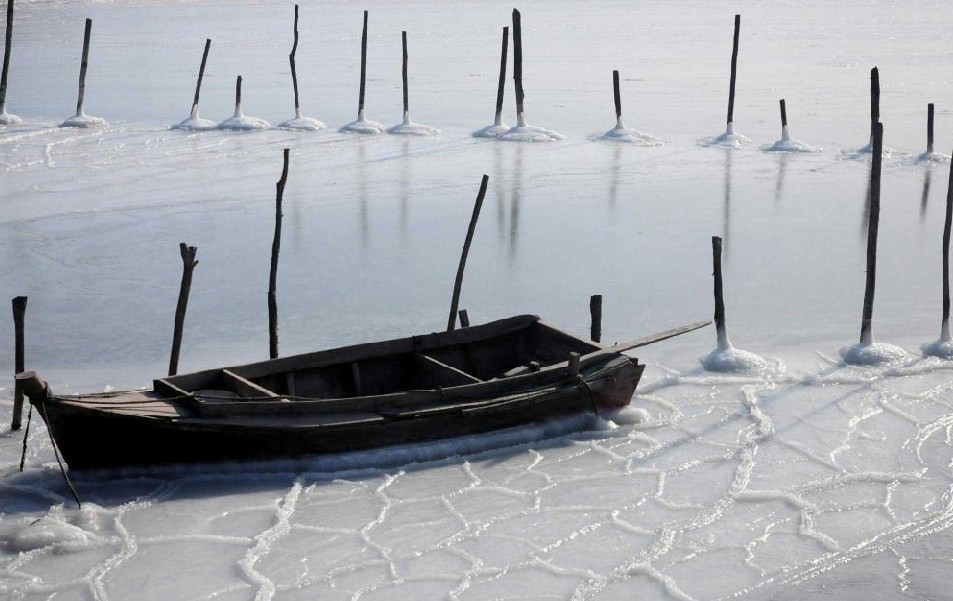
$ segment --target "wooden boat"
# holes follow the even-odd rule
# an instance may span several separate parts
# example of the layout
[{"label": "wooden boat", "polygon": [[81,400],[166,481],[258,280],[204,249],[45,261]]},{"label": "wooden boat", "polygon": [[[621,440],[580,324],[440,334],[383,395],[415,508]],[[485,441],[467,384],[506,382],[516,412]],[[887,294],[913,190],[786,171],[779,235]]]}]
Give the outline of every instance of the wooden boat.
[{"label": "wooden boat", "polygon": [[231,460],[254,460],[338,452],[479,433],[565,414],[628,405],[645,366],[621,351],[687,332],[709,323],[701,322],[610,348],[584,341],[541,322],[537,316],[522,315],[467,328],[381,342],[355,345],[255,363],[155,379],[152,390],[68,396],[53,395],[44,381],[31,371],[17,374],[17,383],[45,420],[70,469],[98,467]]}]

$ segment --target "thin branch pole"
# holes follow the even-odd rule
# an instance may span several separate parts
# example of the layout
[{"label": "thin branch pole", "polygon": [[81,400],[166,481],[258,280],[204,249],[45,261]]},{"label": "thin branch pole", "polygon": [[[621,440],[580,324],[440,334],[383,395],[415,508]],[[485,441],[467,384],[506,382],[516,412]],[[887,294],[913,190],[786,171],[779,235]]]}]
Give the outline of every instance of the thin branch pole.
[{"label": "thin branch pole", "polygon": [[200,91],[203,79],[207,61],[207,59],[210,49],[211,39],[206,39],[204,49],[197,80],[193,103],[191,114],[193,118],[196,116],[196,112],[199,104],[200,95]]},{"label": "thin branch pole", "polygon": [[782,128],[787,127],[788,123],[787,118],[785,100],[781,98],[779,102],[780,107],[780,111]]},{"label": "thin branch pole", "polygon": [[622,113],[621,99],[619,77],[619,70],[613,70],[613,88],[615,109],[617,120],[621,119]]},{"label": "thin branch pole", "polygon": [[8,75],[12,44],[14,5],[14,0],[8,0],[7,4],[4,55],[2,67],[2,72],[0,72],[0,114],[5,113],[5,104],[7,88]]},{"label": "thin branch pole", "polygon": [[403,113],[406,120],[409,114],[408,71],[408,61],[407,38],[407,32],[402,30],[402,73],[403,95]]},{"label": "thin branch pole", "polygon": [[714,298],[715,304],[714,319],[716,327],[717,342],[719,349],[726,349],[730,347],[727,335],[725,321],[725,309],[723,297],[722,260],[722,237],[713,236],[712,241],[714,289]]},{"label": "thin branch pole", "polygon": [[481,183],[472,214],[455,280],[448,322],[447,331],[454,331],[457,316],[458,306],[462,285],[464,271],[468,254],[481,208],[486,194],[489,176],[484,173]]},{"label": "thin branch pole", "polygon": [[88,64],[88,59],[92,22],[90,18],[86,18],[85,22],[84,39],[79,80],[79,88],[76,112],[77,116],[83,114],[83,109],[85,90],[85,83]]},{"label": "thin branch pole", "polygon": [[[15,344],[15,374],[25,371],[25,351],[24,336],[25,314],[27,303],[27,296],[18,296],[12,299],[12,309],[14,322]],[[19,430],[21,426],[23,405],[23,393],[20,387],[16,385],[14,393],[14,404],[11,425],[11,430]]]},{"label": "thin branch pole", "polygon": [[943,279],[942,319],[941,332],[941,342],[949,342],[951,338],[949,323],[950,309],[950,288],[949,261],[951,230],[953,227],[953,162],[951,164],[946,203],[946,209],[943,236],[943,255],[942,259]]},{"label": "thin branch pole", "polygon": [[927,130],[927,153],[932,154],[934,150],[934,104],[929,102],[928,107]]},{"label": "thin branch pole", "polygon": [[236,110],[241,104],[242,80],[242,75],[238,75],[236,81]]},{"label": "thin branch pole", "polygon": [[299,115],[300,111],[298,83],[297,79],[295,57],[299,39],[298,23],[299,17],[299,6],[295,3],[294,34],[294,40],[292,49],[289,58],[292,77],[293,81],[294,97],[296,116]]},{"label": "thin branch pole", "polygon": [[276,200],[275,229],[271,255],[271,265],[269,281],[268,301],[269,317],[269,347],[270,359],[278,358],[278,336],[277,329],[278,325],[276,293],[278,261],[280,246],[282,215],[282,206],[283,194],[288,174],[290,149],[285,148],[283,152],[283,167],[281,176],[276,185]]},{"label": "thin branch pole", "polygon": [[867,345],[872,344],[872,335],[871,331],[875,286],[877,241],[879,224],[883,137],[883,124],[877,123],[874,129],[872,162],[870,179],[871,187],[867,239],[867,269],[860,344]]},{"label": "thin branch pole", "polygon": [[872,67],[870,74],[871,130],[870,138],[871,146],[873,146],[874,134],[876,128],[880,121],[880,94],[879,71],[877,67]]},{"label": "thin branch pole", "polygon": [[521,29],[521,17],[518,9],[513,9],[512,16],[513,31],[514,51],[514,70],[513,74],[515,86],[515,91],[517,112],[518,116],[523,114],[524,98],[524,94],[522,82],[522,52]]},{"label": "thin branch pole", "polygon": [[500,68],[496,106],[495,122],[498,126],[501,122],[503,106],[507,58],[509,27],[503,27]]},{"label": "thin branch pole", "polygon": [[365,97],[366,65],[367,45],[368,13],[366,9],[363,14],[363,26],[361,48],[361,61],[360,78],[359,101],[359,116],[364,112]]},{"label": "thin branch pole", "polygon": [[184,323],[192,279],[193,271],[198,262],[195,258],[198,249],[183,242],[179,245],[183,266],[183,271],[174,320],[174,328],[172,349],[170,357],[169,375],[174,377],[177,373]]},{"label": "thin branch pole", "polygon": [[727,124],[733,124],[733,115],[737,67],[737,61],[739,45],[740,23],[740,15],[735,14],[734,23],[733,45],[730,72],[729,99],[727,117]]}]

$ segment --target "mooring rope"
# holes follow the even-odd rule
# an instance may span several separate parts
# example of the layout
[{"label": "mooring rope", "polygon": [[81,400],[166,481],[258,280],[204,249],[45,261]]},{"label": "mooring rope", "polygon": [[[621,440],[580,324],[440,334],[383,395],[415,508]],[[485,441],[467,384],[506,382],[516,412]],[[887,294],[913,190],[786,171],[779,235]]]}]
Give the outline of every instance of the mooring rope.
[{"label": "mooring rope", "polygon": [[[81,502],[75,489],[72,484],[65,468],[61,460],[52,428],[51,420],[47,419],[47,428],[49,436],[54,452],[55,457],[67,486],[77,504],[77,508],[81,508]],[[44,395],[40,397],[41,410],[44,415],[48,415],[46,411],[44,397],[48,395]],[[50,391],[47,385],[47,394]]]}]

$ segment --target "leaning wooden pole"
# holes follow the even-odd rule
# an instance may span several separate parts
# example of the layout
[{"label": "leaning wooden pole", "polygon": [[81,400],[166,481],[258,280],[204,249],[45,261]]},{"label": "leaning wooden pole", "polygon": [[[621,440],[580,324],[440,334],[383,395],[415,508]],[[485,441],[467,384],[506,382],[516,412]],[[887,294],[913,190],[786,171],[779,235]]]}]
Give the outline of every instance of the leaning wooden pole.
[{"label": "leaning wooden pole", "polygon": [[283,194],[288,174],[290,149],[285,148],[283,152],[283,167],[281,176],[276,185],[276,201],[275,228],[271,254],[271,264],[269,282],[268,299],[269,321],[269,349],[270,359],[278,358],[278,335],[277,330],[278,326],[276,294],[278,261],[280,246],[282,215],[282,206]]},{"label": "leaning wooden pole", "polygon": [[2,67],[2,71],[0,71],[0,115],[5,114],[5,104],[7,88],[9,66],[10,62],[12,43],[14,6],[14,0],[7,0],[5,39],[4,55]]},{"label": "leaning wooden pole", "polygon": [[504,95],[506,71],[508,43],[509,27],[503,27],[500,67],[494,124],[498,126],[502,124],[502,115]]},{"label": "leaning wooden pole", "polygon": [[359,120],[364,118],[365,95],[366,77],[367,36],[368,24],[368,10],[363,11],[363,24],[361,48],[360,79],[358,116]]},{"label": "leaning wooden pole", "polygon": [[871,122],[870,145],[873,146],[875,130],[880,122],[880,94],[879,71],[878,67],[872,67],[870,74],[870,104]]},{"label": "leaning wooden pole", "polygon": [[514,59],[513,79],[514,77],[516,103],[518,126],[525,126],[524,109],[524,94],[522,80],[522,52],[521,29],[521,17],[518,9],[513,9],[512,15]]},{"label": "leaning wooden pole", "polygon": [[193,104],[191,111],[190,118],[195,119],[198,117],[198,110],[200,98],[200,91],[204,76],[208,56],[210,49],[211,39],[206,39],[199,71],[194,95]]},{"label": "leaning wooden pole", "polygon": [[482,178],[481,185],[475,203],[465,240],[460,261],[456,275],[454,286],[448,322],[447,331],[453,331],[456,323],[459,299],[461,291],[464,272],[468,254],[480,212],[486,193],[489,177],[485,173]]},{"label": "leaning wooden pole", "polygon": [[714,319],[716,327],[716,331],[718,348],[723,350],[731,347],[730,343],[728,339],[725,322],[725,309],[723,297],[722,258],[722,238],[717,236],[712,236],[712,243],[713,270],[714,284],[714,300],[715,304]]},{"label": "leaning wooden pole", "polygon": [[183,266],[183,270],[178,299],[175,312],[173,339],[168,375],[172,376],[176,375],[178,366],[184,324],[194,268],[199,262],[195,259],[197,248],[183,242],[179,245]]},{"label": "leaning wooden pole", "polygon": [[881,123],[875,124],[872,151],[872,162],[870,178],[870,194],[867,239],[867,269],[860,344],[869,346],[872,342],[871,328],[875,286],[877,241],[879,225],[883,136],[883,127]]},{"label": "leaning wooden pole", "polygon": [[927,155],[934,153],[934,103],[928,103],[927,128]]},{"label": "leaning wooden pole", "polygon": [[83,47],[79,80],[79,87],[76,111],[76,115],[83,115],[83,109],[85,90],[85,83],[88,65],[88,58],[91,35],[92,20],[88,17],[85,21],[84,40]]},{"label": "leaning wooden pole", "polygon": [[[23,372],[25,368],[24,330],[27,301],[27,296],[18,296],[12,299],[12,307],[14,323],[15,343],[15,374]],[[14,404],[11,425],[11,430],[17,430],[21,428],[23,405],[23,392],[20,386],[14,386]]]},{"label": "leaning wooden pole", "polygon": [[621,125],[622,113],[621,96],[620,91],[619,74],[619,70],[613,70],[613,89],[615,109],[617,120],[617,124]]},{"label": "leaning wooden pole", "polygon": [[951,338],[949,323],[950,307],[950,288],[949,261],[951,230],[953,227],[953,162],[951,164],[946,203],[946,209],[943,236],[943,249],[942,266],[943,272],[942,283],[943,287],[942,308],[941,342],[949,342]]},{"label": "leaning wooden pole", "polygon": [[733,114],[735,94],[737,67],[737,61],[739,46],[740,24],[740,15],[736,14],[734,20],[733,48],[732,51],[730,71],[729,96],[727,115],[727,124],[730,130],[733,123]]},{"label": "leaning wooden pole", "polygon": [[294,40],[292,49],[289,55],[290,66],[293,83],[295,111],[295,119],[301,119],[298,83],[297,79],[295,58],[299,40],[298,21],[299,23],[299,6],[295,3],[294,18]]}]

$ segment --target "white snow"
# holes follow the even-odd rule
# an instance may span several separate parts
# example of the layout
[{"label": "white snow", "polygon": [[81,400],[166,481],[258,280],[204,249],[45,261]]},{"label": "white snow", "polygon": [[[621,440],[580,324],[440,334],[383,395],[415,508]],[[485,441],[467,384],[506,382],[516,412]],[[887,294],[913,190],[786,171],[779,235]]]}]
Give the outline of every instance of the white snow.
[{"label": "white snow", "polygon": [[438,129],[417,123],[410,119],[409,114],[405,113],[402,123],[393,126],[387,130],[389,134],[398,135],[431,136],[439,133]]},{"label": "white snow", "polygon": [[893,344],[873,342],[875,343],[860,343],[841,349],[841,354],[846,364],[850,365],[873,366],[894,363],[907,359],[910,355],[902,348]]},{"label": "white snow", "polygon": [[616,126],[604,133],[601,137],[603,139],[628,143],[640,146],[660,146],[665,143],[662,139],[654,135],[645,133],[635,129],[626,127],[621,117],[618,117]]},{"label": "white snow", "polygon": [[0,111],[0,126],[8,126],[17,125],[22,123],[22,119],[16,115],[9,113],[5,110]]},{"label": "white snow", "polygon": [[383,124],[370,120],[366,119],[364,109],[359,111],[357,119],[340,127],[339,131],[343,132],[373,135],[383,133],[387,128]]},{"label": "white snow", "polygon": [[782,126],[782,137],[774,143],[769,145],[762,145],[761,150],[768,152],[812,153],[822,152],[823,149],[811,146],[804,142],[790,137],[790,134],[787,126]]},{"label": "white snow", "polygon": [[502,133],[497,134],[496,138],[505,141],[528,142],[548,142],[557,141],[563,139],[562,135],[552,130],[541,127],[527,125],[523,114],[517,114],[517,125]]},{"label": "white snow", "polygon": [[87,115],[84,113],[80,112],[60,123],[59,127],[66,128],[87,128],[101,126],[106,124],[106,120],[104,118]]},{"label": "white snow", "polygon": [[236,103],[234,115],[218,124],[218,129],[229,130],[252,130],[267,129],[271,127],[269,123],[263,119],[251,116],[246,116],[243,111],[240,103]]},{"label": "white snow", "polygon": [[734,131],[733,123],[728,123],[725,132],[719,135],[700,139],[699,143],[704,146],[714,146],[728,148],[742,148],[751,142],[750,138],[744,135],[736,133]]},{"label": "white snow", "polygon": [[172,129],[199,131],[218,129],[218,124],[210,120],[201,118],[199,114],[199,107],[196,105],[193,109],[189,118],[173,126]]}]

